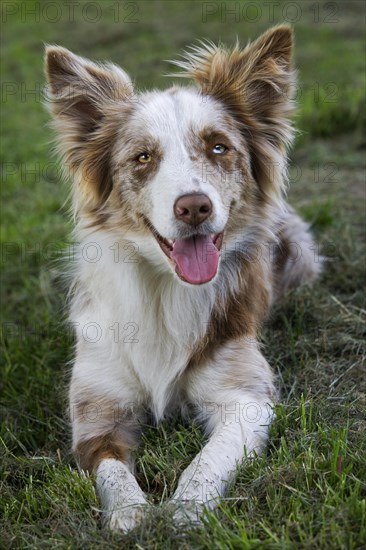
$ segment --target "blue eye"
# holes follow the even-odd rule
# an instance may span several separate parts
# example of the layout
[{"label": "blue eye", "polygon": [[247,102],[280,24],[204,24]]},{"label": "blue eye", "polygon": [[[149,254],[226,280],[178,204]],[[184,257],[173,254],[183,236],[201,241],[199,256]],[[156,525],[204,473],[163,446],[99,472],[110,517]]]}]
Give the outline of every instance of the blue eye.
[{"label": "blue eye", "polygon": [[226,152],[228,150],[227,147],[221,144],[217,144],[213,147],[212,151],[213,153],[218,154],[222,154]]}]

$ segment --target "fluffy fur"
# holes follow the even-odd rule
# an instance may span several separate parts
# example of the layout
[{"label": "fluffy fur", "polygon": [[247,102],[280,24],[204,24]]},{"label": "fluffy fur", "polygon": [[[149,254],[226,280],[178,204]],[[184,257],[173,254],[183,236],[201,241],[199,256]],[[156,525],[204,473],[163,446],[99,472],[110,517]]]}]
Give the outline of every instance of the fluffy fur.
[{"label": "fluffy fur", "polygon": [[[70,408],[73,432],[73,448],[81,469],[94,473],[106,520],[113,529],[130,530],[141,519],[148,503],[133,474],[131,453],[137,445],[140,425],[151,412],[157,422],[176,408],[199,419],[210,439],[182,476],[171,500],[176,507],[175,520],[198,520],[205,506],[213,508],[234,475],[236,465],[264,447],[276,394],[273,375],[257,343],[257,335],[272,303],[288,289],[315,278],[320,271],[307,226],[285,202],[286,152],[293,135],[290,119],[294,78],[291,60],[293,40],[291,28],[285,25],[271,29],[243,50],[237,45],[232,51],[209,43],[193,49],[177,64],[196,85],[137,94],[127,74],[113,64],[96,64],[54,45],[46,49],[46,72],[49,84],[49,101],[64,163],[73,180],[73,204],[78,255],[74,266],[70,317],[76,329],[77,345],[70,389]],[[181,197],[190,201],[187,208],[178,206]]]}]

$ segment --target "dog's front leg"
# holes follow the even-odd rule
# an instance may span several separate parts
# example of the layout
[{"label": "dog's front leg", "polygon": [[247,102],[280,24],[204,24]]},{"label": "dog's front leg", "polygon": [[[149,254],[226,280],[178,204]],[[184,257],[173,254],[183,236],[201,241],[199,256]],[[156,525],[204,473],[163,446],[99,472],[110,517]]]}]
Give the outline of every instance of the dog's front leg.
[{"label": "dog's front leg", "polygon": [[132,472],[132,464],[131,451],[137,447],[139,436],[139,425],[141,418],[139,411],[135,411],[122,401],[114,400],[105,394],[98,395],[89,388],[84,386],[78,378],[74,377],[71,384],[70,393],[70,400],[73,429],[73,448],[79,465],[82,470],[95,474],[97,491],[101,504],[103,523],[114,530],[128,531],[134,528],[141,520],[148,504],[144,494]]},{"label": "dog's front leg", "polygon": [[[197,522],[200,518],[205,507],[212,509],[216,507],[218,498],[224,494],[228,484],[233,478],[237,464],[241,462],[244,457],[250,455],[255,451],[259,452],[266,438],[267,430],[264,426],[257,424],[255,428],[246,426],[244,422],[227,420],[218,424],[212,433],[208,442],[182,474],[176,491],[173,498],[177,505],[175,516],[176,521],[184,521]],[[236,409],[237,403],[226,403],[227,412],[231,408]],[[253,402],[253,397],[248,394],[244,399]],[[268,415],[262,421],[269,423]],[[244,412],[245,407],[244,400],[241,410]],[[260,433],[256,433],[256,427]]]},{"label": "dog's front leg", "polygon": [[191,402],[198,408],[198,417],[205,425],[209,440],[202,450],[182,474],[173,498],[177,506],[175,517],[177,521],[198,521],[205,507],[212,509],[217,505],[217,499],[224,494],[227,487],[234,476],[237,466],[243,459],[261,451],[267,441],[268,429],[273,414],[271,402],[275,393],[270,369],[254,342],[240,346],[236,343],[230,346],[212,363],[196,370],[188,381],[188,392]]}]

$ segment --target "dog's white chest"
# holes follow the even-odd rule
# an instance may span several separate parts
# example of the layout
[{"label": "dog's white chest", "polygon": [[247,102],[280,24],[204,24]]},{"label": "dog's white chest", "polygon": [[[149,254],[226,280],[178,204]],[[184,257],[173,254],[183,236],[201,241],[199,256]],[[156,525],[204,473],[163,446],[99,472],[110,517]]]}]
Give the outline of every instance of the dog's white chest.
[{"label": "dog's white chest", "polygon": [[110,389],[117,394],[122,386],[131,387],[135,395],[141,395],[156,417],[161,418],[176,389],[181,376],[197,343],[206,331],[214,301],[214,289],[186,288],[168,274],[162,281],[161,277],[154,279],[148,264],[119,264],[103,260],[91,270],[89,264],[85,278],[92,301],[72,319],[78,323],[80,340],[80,329],[89,338],[95,338],[93,358],[98,361],[100,356],[101,369],[106,368],[106,376],[116,387]]}]

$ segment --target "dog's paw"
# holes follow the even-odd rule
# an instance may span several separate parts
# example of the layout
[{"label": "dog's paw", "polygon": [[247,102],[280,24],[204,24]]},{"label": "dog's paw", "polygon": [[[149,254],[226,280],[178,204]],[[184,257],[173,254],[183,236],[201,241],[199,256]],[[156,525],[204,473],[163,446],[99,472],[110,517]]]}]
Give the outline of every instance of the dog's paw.
[{"label": "dog's paw", "polygon": [[195,501],[177,501],[171,503],[175,506],[175,511],[173,515],[173,519],[176,524],[190,526],[192,527],[202,525],[201,520],[204,509],[203,504]]},{"label": "dog's paw", "polygon": [[132,530],[139,525],[145,516],[145,512],[146,506],[137,505],[133,505],[112,511],[104,514],[103,519],[103,525],[113,531],[127,532]]}]

